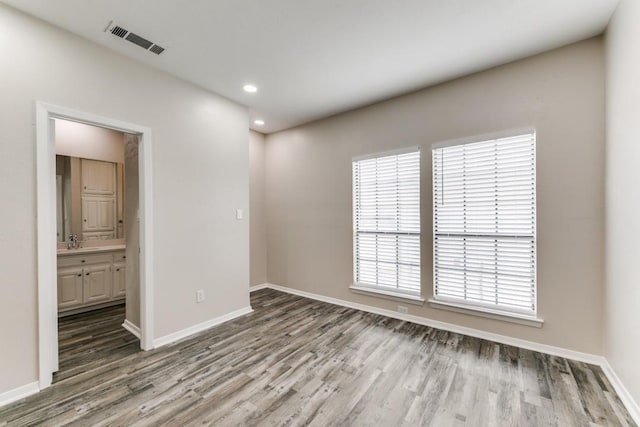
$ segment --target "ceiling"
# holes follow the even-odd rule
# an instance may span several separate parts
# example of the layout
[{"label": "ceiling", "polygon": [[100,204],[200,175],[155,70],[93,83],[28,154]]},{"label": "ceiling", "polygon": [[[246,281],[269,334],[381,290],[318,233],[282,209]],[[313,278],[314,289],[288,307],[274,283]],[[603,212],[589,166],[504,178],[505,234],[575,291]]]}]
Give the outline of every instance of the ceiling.
[{"label": "ceiling", "polygon": [[[605,28],[618,0],[322,0],[92,0],[1,0],[6,3],[127,56],[192,82],[249,107],[252,119],[265,119],[265,126],[250,125],[262,133],[271,133],[505,63],[600,34]],[[166,48],[165,52],[157,56],[104,31],[110,20]],[[241,89],[246,82],[256,84],[258,92],[249,95]]]}]

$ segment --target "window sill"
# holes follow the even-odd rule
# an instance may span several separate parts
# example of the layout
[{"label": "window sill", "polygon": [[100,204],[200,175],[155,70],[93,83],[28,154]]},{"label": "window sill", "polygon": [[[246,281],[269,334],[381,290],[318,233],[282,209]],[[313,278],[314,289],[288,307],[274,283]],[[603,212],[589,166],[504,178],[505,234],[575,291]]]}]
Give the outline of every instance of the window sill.
[{"label": "window sill", "polygon": [[424,305],[425,299],[418,295],[413,295],[404,293],[385,290],[370,287],[351,285],[349,288],[352,292],[365,295],[376,296],[384,298],[416,305]]},{"label": "window sill", "polygon": [[429,299],[429,303],[432,308],[446,310],[471,315],[509,322],[532,327],[540,328],[544,325],[544,320],[533,316],[522,315],[515,313],[510,313],[501,311],[470,306],[453,302]]}]

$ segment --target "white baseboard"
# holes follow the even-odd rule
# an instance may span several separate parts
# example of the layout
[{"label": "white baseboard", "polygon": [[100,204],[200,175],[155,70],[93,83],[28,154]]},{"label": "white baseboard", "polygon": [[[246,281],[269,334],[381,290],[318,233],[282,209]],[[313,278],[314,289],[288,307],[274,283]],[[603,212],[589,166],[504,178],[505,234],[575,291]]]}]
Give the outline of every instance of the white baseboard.
[{"label": "white baseboard", "polygon": [[2,393],[0,393],[0,407],[11,403],[39,392],[40,390],[38,381],[35,381]]},{"label": "white baseboard", "polygon": [[635,401],[614,370],[606,358],[603,358],[603,362],[601,368],[613,386],[618,396],[629,412],[635,422],[640,425],[640,406]]},{"label": "white baseboard", "polygon": [[192,326],[153,340],[154,348],[157,348],[182,339],[197,333],[247,314],[253,312],[252,307],[248,306],[229,313]]},{"label": "white baseboard", "polygon": [[249,291],[252,292],[270,287],[270,284],[268,283],[263,283],[261,284],[250,286]]},{"label": "white baseboard", "polygon": [[418,316],[396,312],[394,311],[325,296],[285,287],[279,285],[269,284],[268,287],[272,289],[329,303],[389,317],[439,329],[518,347],[588,363],[600,365],[603,357],[595,355],[543,344],[462,326]]},{"label": "white baseboard", "polygon": [[141,333],[140,328],[131,322],[127,319],[126,319],[122,325],[122,327],[139,339],[141,339]]},{"label": "white baseboard", "polygon": [[252,291],[267,288],[332,304],[364,311],[439,329],[518,347],[530,350],[600,366],[607,377],[614,387],[619,396],[636,423],[640,424],[640,409],[611,367],[605,357],[525,340],[452,324],[418,316],[400,313],[393,311],[325,296],[282,286],[269,283],[249,290]]}]

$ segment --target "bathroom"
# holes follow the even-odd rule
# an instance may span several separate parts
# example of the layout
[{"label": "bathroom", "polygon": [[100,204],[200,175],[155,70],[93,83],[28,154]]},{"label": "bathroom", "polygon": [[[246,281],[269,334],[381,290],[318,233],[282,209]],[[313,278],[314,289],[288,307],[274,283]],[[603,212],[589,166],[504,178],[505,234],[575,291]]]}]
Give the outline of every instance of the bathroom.
[{"label": "bathroom", "polygon": [[[118,354],[137,351],[140,347],[139,272],[138,163],[138,136],[114,130],[62,119],[55,119],[54,130],[56,174],[57,286],[59,369],[54,376],[54,382],[83,372],[83,363],[90,363],[87,355],[97,352]],[[115,322],[121,325],[120,333],[101,336],[100,331]]]}]

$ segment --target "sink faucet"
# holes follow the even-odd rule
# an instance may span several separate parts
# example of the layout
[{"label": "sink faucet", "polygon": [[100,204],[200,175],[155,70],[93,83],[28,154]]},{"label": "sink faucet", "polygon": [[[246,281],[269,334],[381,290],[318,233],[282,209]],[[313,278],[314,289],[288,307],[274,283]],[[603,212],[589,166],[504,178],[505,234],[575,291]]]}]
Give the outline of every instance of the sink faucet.
[{"label": "sink faucet", "polygon": [[80,248],[80,244],[78,240],[78,235],[76,234],[70,234],[69,236],[69,240],[70,240],[67,246],[67,249],[76,249]]}]

